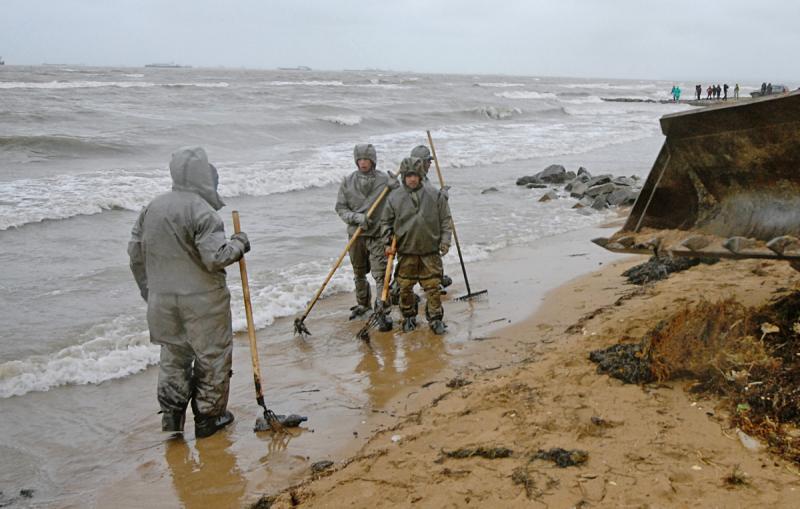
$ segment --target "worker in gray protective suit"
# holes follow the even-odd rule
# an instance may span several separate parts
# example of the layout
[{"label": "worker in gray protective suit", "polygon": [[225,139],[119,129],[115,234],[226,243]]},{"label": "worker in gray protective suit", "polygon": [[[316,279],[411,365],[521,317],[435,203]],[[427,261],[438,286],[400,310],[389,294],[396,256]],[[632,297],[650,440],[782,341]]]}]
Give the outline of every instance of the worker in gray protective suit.
[{"label": "worker in gray protective suit", "polygon": [[[370,286],[366,276],[370,271],[375,281],[376,299],[380,299],[382,291],[387,261],[380,233],[380,218],[385,202],[385,198],[376,208],[370,219],[365,214],[387,186],[391,188],[398,186],[396,179],[376,169],[377,163],[377,155],[374,146],[370,144],[359,144],[354,147],[354,158],[357,170],[344,178],[339,188],[335,209],[340,218],[346,223],[348,236],[352,236],[358,227],[362,227],[362,233],[350,247],[349,256],[353,268],[357,303],[351,310],[350,320],[355,319],[367,313],[372,307]],[[391,317],[384,313],[380,318],[379,329],[383,331],[392,330]]]},{"label": "worker in gray protective suit", "polygon": [[234,417],[227,409],[232,360],[232,329],[229,292],[226,283],[225,267],[239,260],[251,248],[246,234],[238,233],[226,240],[223,222],[217,212],[224,204],[217,193],[218,173],[201,147],[188,147],[177,150],[172,156],[169,168],[173,183],[172,191],[158,196],[142,210],[133,228],[128,248],[131,269],[143,297],[148,303],[147,317],[151,342],[161,346],[160,363],[157,393],[162,415],[162,431],[183,433],[186,406],[191,401],[195,422],[195,434],[198,439],[210,436],[233,421]]},{"label": "worker in gray protective suit", "polygon": [[420,283],[426,294],[426,317],[434,334],[443,334],[445,330],[439,287],[442,275],[442,258],[449,250],[452,236],[451,217],[448,202],[443,194],[431,186],[423,185],[424,170],[422,159],[409,157],[403,160],[401,166],[401,187],[393,191],[388,198],[382,218],[382,232],[387,255],[391,252],[391,238],[396,235],[398,260],[397,277],[400,289],[399,304],[404,320],[402,326],[404,332],[416,329],[417,304],[413,289],[416,283]]},{"label": "worker in gray protective suit", "polygon": [[[430,182],[428,174],[433,158],[428,147],[424,145],[418,145],[411,150],[410,157],[422,160],[424,174],[423,179],[424,185],[436,186]],[[449,287],[452,283],[452,280],[447,274],[442,274],[441,289],[442,293],[446,293],[445,288]],[[445,199],[449,199],[448,191],[450,186],[446,186],[440,190]]]}]

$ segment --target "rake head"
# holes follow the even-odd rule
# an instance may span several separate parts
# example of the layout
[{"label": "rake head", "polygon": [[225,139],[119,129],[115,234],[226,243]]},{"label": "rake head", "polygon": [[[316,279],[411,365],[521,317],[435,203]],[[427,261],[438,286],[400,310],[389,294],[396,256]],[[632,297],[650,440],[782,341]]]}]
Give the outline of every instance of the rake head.
[{"label": "rake head", "polygon": [[305,317],[300,317],[295,319],[294,324],[294,332],[296,335],[307,336],[312,335],[305,325],[304,322]]},{"label": "rake head", "polygon": [[471,292],[466,295],[458,297],[454,300],[461,301],[468,300],[484,295],[488,294],[488,290],[479,290],[481,291]]}]

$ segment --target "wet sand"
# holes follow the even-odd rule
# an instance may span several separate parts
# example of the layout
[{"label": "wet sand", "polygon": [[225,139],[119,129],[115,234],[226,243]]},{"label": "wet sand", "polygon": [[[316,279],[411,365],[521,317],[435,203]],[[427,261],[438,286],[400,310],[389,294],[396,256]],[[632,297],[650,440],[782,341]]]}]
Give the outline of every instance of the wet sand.
[{"label": "wet sand", "polygon": [[[267,405],[278,413],[298,413],[310,416],[304,428],[282,438],[251,431],[259,410],[253,392],[247,336],[236,336],[230,408],[238,420],[227,430],[201,442],[194,439],[193,425],[188,422],[185,439],[168,439],[161,434],[155,392],[157,371],[154,367],[139,375],[94,386],[63,387],[2,402],[11,424],[4,433],[11,439],[39,434],[41,442],[27,445],[24,453],[11,447],[2,454],[19,467],[12,478],[4,481],[15,489],[34,489],[33,502],[43,507],[241,507],[307,478],[311,463],[327,459],[339,464],[363,448],[371,436],[431,401],[455,373],[499,369],[506,364],[521,362],[527,355],[524,348],[497,339],[494,333],[502,327],[522,321],[543,300],[546,292],[619,256],[595,247],[587,239],[606,234],[605,230],[589,229],[543,239],[535,245],[513,247],[496,252],[491,259],[467,265],[473,290],[489,289],[489,295],[466,303],[451,299],[466,292],[458,272],[445,304],[449,332],[443,337],[435,337],[424,325],[411,334],[373,332],[369,345],[354,338],[363,322],[347,322],[351,296],[337,296],[322,300],[306,322],[313,335],[303,340],[292,335],[292,319],[280,320],[258,334]],[[40,455],[50,457],[47,470],[27,468]],[[52,415],[73,417],[53,423]]]},{"label": "wet sand", "polygon": [[[552,291],[532,317],[491,333],[493,352],[507,352],[484,362],[467,363],[454,370],[443,370],[433,385],[418,391],[414,407],[398,400],[394,407],[399,416],[371,438],[354,458],[279,495],[271,507],[739,507],[796,507],[800,476],[797,466],[762,451],[749,451],[739,441],[719,401],[693,396],[686,390],[690,380],[642,386],[626,385],[597,372],[587,353],[624,341],[634,341],[681,305],[731,297],[748,306],[759,305],[799,287],[800,275],[782,262],[752,260],[701,265],[644,288],[626,284],[620,275],[624,269],[645,260],[638,257],[618,262]],[[560,468],[547,461],[531,458],[539,451],[556,447],[586,450],[588,459],[584,465]],[[512,449],[510,457],[488,459],[480,457],[448,458],[443,452],[476,447]],[[469,384],[450,388],[441,383],[456,372]],[[743,485],[725,482],[735,470],[744,478]]]}]

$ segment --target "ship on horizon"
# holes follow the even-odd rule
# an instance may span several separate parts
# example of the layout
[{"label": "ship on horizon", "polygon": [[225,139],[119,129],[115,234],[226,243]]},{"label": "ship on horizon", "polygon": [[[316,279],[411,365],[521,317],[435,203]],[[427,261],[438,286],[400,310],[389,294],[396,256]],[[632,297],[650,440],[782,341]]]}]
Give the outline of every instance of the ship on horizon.
[{"label": "ship on horizon", "polygon": [[0,57],[0,65],[5,65],[5,63],[1,55]]}]

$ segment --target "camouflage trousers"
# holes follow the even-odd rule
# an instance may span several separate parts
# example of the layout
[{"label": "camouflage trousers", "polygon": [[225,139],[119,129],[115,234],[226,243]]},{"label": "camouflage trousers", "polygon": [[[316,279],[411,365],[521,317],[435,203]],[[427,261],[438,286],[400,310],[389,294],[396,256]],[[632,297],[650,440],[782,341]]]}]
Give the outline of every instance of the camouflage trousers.
[{"label": "camouflage trousers", "polygon": [[349,249],[349,255],[352,267],[353,267],[357,304],[366,307],[371,307],[371,295],[370,286],[366,276],[371,273],[375,281],[376,299],[380,299],[387,265],[387,258],[385,254],[385,247],[381,239],[377,237],[371,237],[359,236]]},{"label": "camouflage trousers", "polygon": [[232,329],[230,305],[230,295],[226,287],[208,292],[184,296],[172,294],[150,294],[148,298],[148,323],[152,343],[161,345],[157,396],[162,412],[183,413],[191,399],[194,415],[214,416],[221,415],[227,408],[232,361]]},{"label": "camouflage trousers", "polygon": [[417,315],[416,300],[413,289],[416,283],[420,284],[426,294],[426,318],[430,320],[443,319],[443,308],[441,303],[440,286],[443,271],[442,260],[439,253],[425,255],[417,255],[399,254],[396,276],[399,288],[399,306],[404,317],[412,317]]}]

